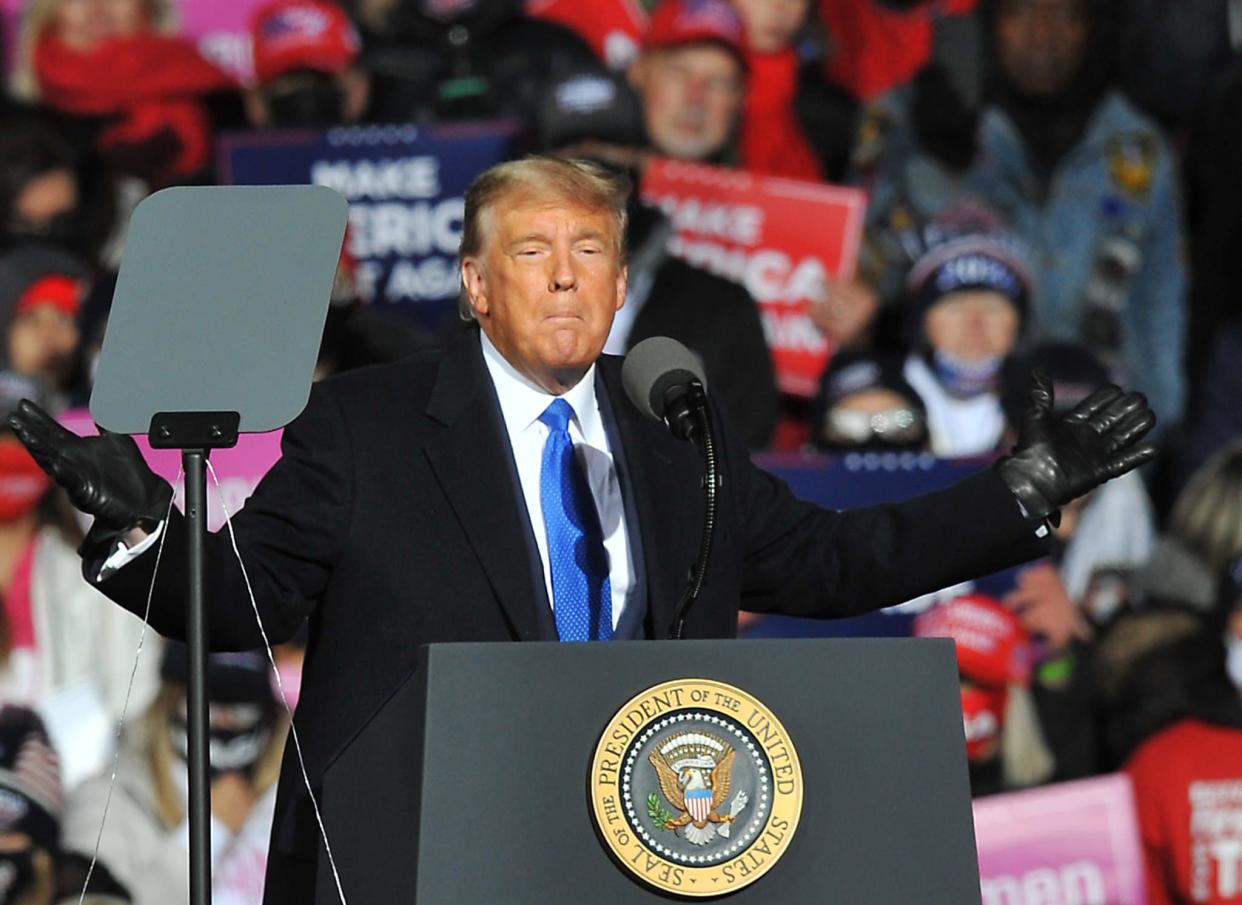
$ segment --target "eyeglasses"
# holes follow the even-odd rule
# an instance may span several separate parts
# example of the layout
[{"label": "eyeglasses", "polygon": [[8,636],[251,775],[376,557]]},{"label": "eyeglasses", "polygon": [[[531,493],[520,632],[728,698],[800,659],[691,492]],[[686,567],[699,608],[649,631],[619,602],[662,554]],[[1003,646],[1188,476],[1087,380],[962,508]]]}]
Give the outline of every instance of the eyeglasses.
[{"label": "eyeglasses", "polygon": [[872,412],[858,410],[836,409],[830,410],[825,417],[823,427],[823,437],[830,442],[864,443],[873,439],[892,444],[916,442],[926,434],[925,420],[921,412],[908,408],[895,408]]}]

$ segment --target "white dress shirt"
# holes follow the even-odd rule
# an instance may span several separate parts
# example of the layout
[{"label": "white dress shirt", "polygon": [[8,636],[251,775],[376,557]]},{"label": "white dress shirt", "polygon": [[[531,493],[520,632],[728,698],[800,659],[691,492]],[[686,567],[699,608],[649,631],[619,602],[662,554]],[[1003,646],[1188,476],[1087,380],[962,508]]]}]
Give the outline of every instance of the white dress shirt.
[{"label": "white dress shirt", "polygon": [[[627,536],[623,500],[613,457],[595,393],[594,364],[581,380],[562,397],[571,405],[575,414],[568,427],[578,464],[584,468],[602,528],[610,570],[612,622],[615,631],[634,584],[634,569]],[[548,600],[555,607],[541,497],[541,475],[543,451],[550,430],[538,418],[556,398],[519,373],[480,330],[484,361],[496,390],[543,569]],[[100,579],[133,560],[155,543],[164,528],[162,521],[153,533],[131,549],[121,543],[100,569]]]},{"label": "white dress shirt", "polygon": [[[582,379],[562,396],[574,410],[575,415],[568,427],[578,465],[584,468],[603,532],[610,571],[612,622],[615,630],[628,600],[633,584],[634,569],[628,542],[623,501],[613,456],[595,393],[595,368],[593,364]],[[523,495],[543,568],[548,600],[555,606],[549,562],[548,541],[542,510],[541,489],[542,456],[550,430],[538,418],[556,398],[518,372],[499,352],[484,333],[480,332],[484,361],[496,389],[505,428],[511,444]]]}]

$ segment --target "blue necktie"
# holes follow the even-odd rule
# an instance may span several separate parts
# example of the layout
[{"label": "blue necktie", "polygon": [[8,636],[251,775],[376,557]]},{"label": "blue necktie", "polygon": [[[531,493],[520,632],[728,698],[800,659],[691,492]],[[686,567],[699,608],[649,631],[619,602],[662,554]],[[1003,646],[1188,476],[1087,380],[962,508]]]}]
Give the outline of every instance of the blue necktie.
[{"label": "blue necktie", "polygon": [[546,531],[558,638],[563,641],[609,640],[613,635],[608,561],[598,516],[584,473],[576,461],[568,426],[575,412],[565,399],[556,399],[539,418],[550,430],[543,453],[541,471],[541,499]]}]

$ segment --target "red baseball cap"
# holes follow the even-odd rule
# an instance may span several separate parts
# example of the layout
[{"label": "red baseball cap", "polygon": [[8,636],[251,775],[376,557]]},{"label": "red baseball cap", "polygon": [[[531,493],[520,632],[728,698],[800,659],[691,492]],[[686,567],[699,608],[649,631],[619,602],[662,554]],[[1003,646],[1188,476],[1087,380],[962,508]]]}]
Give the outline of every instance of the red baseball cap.
[{"label": "red baseball cap", "polygon": [[980,594],[968,594],[936,606],[915,618],[914,633],[917,637],[948,637],[955,641],[960,673],[967,680],[989,688],[1003,688],[1010,684],[1026,685],[1029,681],[1031,665],[1030,639],[1016,615],[995,598]]},{"label": "red baseball cap", "polygon": [[358,56],[361,45],[357,30],[341,7],[325,0],[277,0],[256,10],[252,18],[251,28],[255,77],[259,84],[265,84],[294,70],[307,69],[337,74],[345,70]]},{"label": "red baseball cap", "polygon": [[745,65],[744,47],[745,35],[743,22],[734,7],[726,0],[664,0],[652,13],[644,39],[644,48],[651,50],[703,42],[718,43],[734,53]]},{"label": "red baseball cap", "polygon": [[23,315],[42,305],[52,305],[70,318],[76,318],[82,303],[85,288],[81,281],[65,275],[55,274],[39,278],[29,285],[19,297],[14,315]]}]

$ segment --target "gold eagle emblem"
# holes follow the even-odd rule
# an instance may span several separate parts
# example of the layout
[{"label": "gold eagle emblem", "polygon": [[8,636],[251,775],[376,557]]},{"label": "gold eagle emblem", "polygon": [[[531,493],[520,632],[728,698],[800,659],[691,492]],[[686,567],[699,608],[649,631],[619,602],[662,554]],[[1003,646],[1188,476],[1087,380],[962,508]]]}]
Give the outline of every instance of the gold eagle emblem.
[{"label": "gold eagle emblem", "polygon": [[659,829],[675,831],[684,828],[685,839],[696,845],[705,845],[718,834],[728,837],[730,826],[747,802],[745,794],[735,796],[727,813],[722,812],[730,794],[736,751],[720,738],[707,733],[691,732],[673,736],[649,754],[648,759],[656,772],[661,793],[677,813],[663,822]]}]

